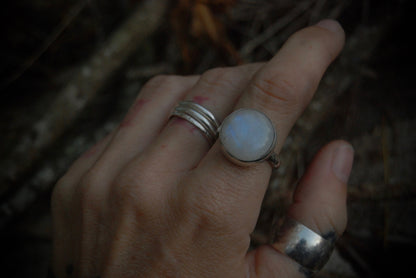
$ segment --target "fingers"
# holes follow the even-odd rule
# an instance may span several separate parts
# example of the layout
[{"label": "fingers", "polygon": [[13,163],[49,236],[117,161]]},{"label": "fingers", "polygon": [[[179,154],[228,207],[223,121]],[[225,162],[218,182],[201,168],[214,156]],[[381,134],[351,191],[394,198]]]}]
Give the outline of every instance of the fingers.
[{"label": "fingers", "polygon": [[[100,141],[88,150],[74,162],[63,178],[62,177],[56,186],[55,186],[51,200],[51,209],[53,221],[53,259],[55,268],[54,272],[57,273],[58,269],[62,270],[66,269],[70,269],[73,259],[72,251],[76,238],[72,232],[75,216],[74,218],[72,203],[72,197],[74,193],[74,186],[95,162],[109,143],[111,140],[115,132],[113,131]],[[65,250],[68,252],[63,252],[60,250]]]},{"label": "fingers", "polygon": [[[235,107],[252,107],[262,111],[270,117],[276,128],[278,139],[278,144],[276,150],[278,152],[291,128],[312,97],[325,70],[340,51],[344,42],[344,33],[339,24],[333,21],[325,21],[318,25],[308,27],[294,34],[271,61],[258,71]],[[232,163],[223,155],[217,142],[193,174],[196,202],[203,208],[217,207],[218,213],[227,210],[226,214],[238,219],[237,223],[249,233],[254,229],[264,194],[267,187],[272,167],[267,163],[262,163],[246,167],[239,167]]]},{"label": "fingers", "polygon": [[[263,64],[257,63],[229,68],[218,68],[210,70],[203,74],[196,84],[185,97],[185,100],[189,100],[198,103],[210,111],[218,121],[222,121],[232,110],[241,93],[248,84],[253,76]],[[174,172],[184,172],[195,167],[211,146],[200,130],[188,122],[182,119],[174,117],[164,129],[150,151],[152,157],[156,157],[163,165],[164,161],[170,162],[169,169]],[[172,164],[170,161],[173,156],[180,163]],[[189,150],[192,145],[192,151]]]},{"label": "fingers", "polygon": [[[349,143],[342,141],[334,141],[327,145],[316,155],[303,178],[296,189],[293,199],[293,203],[290,207],[288,213],[290,216],[322,236],[329,240],[334,240],[344,232],[347,220],[346,208],[347,188],[347,182],[352,167],[354,151]],[[260,248],[251,252],[247,256],[251,277],[304,277],[305,270],[299,265],[287,256],[280,253],[268,245]]]},{"label": "fingers", "polygon": [[131,160],[145,149],[154,139],[159,133],[165,125],[174,106],[194,85],[199,77],[197,76],[157,76],[147,83],[133,105],[120,125],[108,146],[103,153],[95,163],[94,167],[100,170],[102,181],[112,181],[119,171]]},{"label": "fingers", "polygon": [[[111,189],[110,196],[123,196],[117,199],[124,200],[122,205],[126,206],[130,202],[136,207],[141,204],[140,210],[144,209],[158,215],[164,207],[160,205],[172,197],[171,190],[175,190],[175,186],[190,170],[196,166],[209,149],[210,145],[200,130],[184,120],[174,117],[169,122],[162,131],[141,155],[136,157],[125,166],[117,178],[117,185]],[[229,113],[242,91],[261,64],[251,64],[243,66],[230,68],[220,68],[209,71],[202,75],[193,87],[184,98],[201,104],[208,109],[220,119]],[[146,186],[148,184],[153,186]]]},{"label": "fingers", "polygon": [[[162,127],[166,121],[167,116],[175,103],[179,99],[193,86],[198,78],[198,76],[190,76],[186,77],[178,76],[157,76],[151,80],[143,87],[141,92],[116,130],[114,130],[103,139],[88,150],[73,163],[65,175],[64,179],[66,183],[72,183],[78,182],[85,173],[94,165],[104,152],[109,150],[119,156],[116,161],[123,166],[122,160],[128,160],[146,147],[152,139]],[[144,128],[147,132],[142,132]],[[112,146],[109,148],[110,142]]]},{"label": "fingers", "polygon": [[[52,199],[52,205],[54,228],[54,238],[55,254],[54,259],[55,273],[64,272],[67,265],[75,264],[80,248],[77,243],[81,235],[79,219],[82,211],[88,201],[87,207],[94,200],[100,204],[106,193],[106,185],[112,182],[113,178],[128,160],[144,149],[160,131],[167,121],[169,113],[178,100],[182,98],[195,83],[198,77],[194,76],[187,77],[175,76],[170,77],[160,76],[153,79],[146,84],[118,128],[108,135],[104,139],[81,156],[71,167],[55,187]],[[94,250],[94,238],[87,239],[83,240],[91,247],[87,251],[86,257],[99,260]],[[87,234],[95,237],[98,227],[97,223],[89,223],[85,229],[91,231]],[[94,174],[90,174],[92,167],[96,169]],[[83,183],[79,183],[81,179],[85,179]],[[61,253],[57,250],[67,250]]]}]

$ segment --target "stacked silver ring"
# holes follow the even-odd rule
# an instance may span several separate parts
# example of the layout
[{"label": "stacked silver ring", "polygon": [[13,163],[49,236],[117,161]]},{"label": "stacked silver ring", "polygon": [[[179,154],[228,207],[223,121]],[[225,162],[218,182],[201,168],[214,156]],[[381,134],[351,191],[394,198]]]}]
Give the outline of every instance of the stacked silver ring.
[{"label": "stacked silver ring", "polygon": [[171,115],[182,118],[186,120],[201,130],[212,146],[214,144],[218,137],[219,124],[212,113],[208,110],[202,106],[198,104],[191,101],[181,101],[175,108]]}]

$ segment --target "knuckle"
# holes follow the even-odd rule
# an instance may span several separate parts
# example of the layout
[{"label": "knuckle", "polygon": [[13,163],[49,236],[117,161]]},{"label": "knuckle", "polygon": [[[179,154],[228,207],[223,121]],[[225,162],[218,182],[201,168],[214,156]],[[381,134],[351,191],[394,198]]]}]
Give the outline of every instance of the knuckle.
[{"label": "knuckle", "polygon": [[330,232],[336,232],[339,236],[345,228],[346,224],[344,215],[342,215],[338,209],[334,209],[334,205],[327,202],[321,202],[318,211],[313,215],[312,219],[315,225],[318,229],[322,235],[327,234]]},{"label": "knuckle", "polygon": [[274,78],[272,77],[261,77],[259,76],[253,81],[252,86],[254,90],[254,94],[257,101],[269,108],[274,108],[277,104],[281,109],[281,104],[292,107],[299,105],[302,101],[302,97],[297,87],[293,82],[288,80],[281,77]]},{"label": "knuckle", "polygon": [[145,163],[141,163],[139,166],[140,171],[124,171],[119,174],[111,185],[111,193],[113,201],[119,207],[123,207],[130,211],[134,211],[138,217],[158,215],[161,208],[160,200],[163,192],[160,192],[160,188],[156,186],[152,187],[147,185],[154,184],[159,184],[158,177],[153,173],[152,168]]},{"label": "knuckle", "polygon": [[200,81],[205,85],[209,87],[220,88],[227,88],[231,89],[237,87],[238,80],[237,79],[235,70],[231,68],[215,68],[207,71],[201,76]]},{"label": "knuckle", "polygon": [[76,197],[79,201],[80,206],[84,212],[91,211],[98,211],[102,203],[103,195],[103,188],[105,188],[107,182],[103,178],[96,169],[92,168],[82,177],[76,191]]},{"label": "knuckle", "polygon": [[166,87],[167,86],[175,86],[178,82],[178,80],[179,76],[169,75],[159,75],[152,77],[144,86],[145,89],[155,90]]},{"label": "knuckle", "polygon": [[328,207],[325,211],[324,217],[326,218],[326,222],[331,229],[333,229],[329,231],[336,232],[337,235],[341,235],[344,231],[346,229],[347,221],[347,214],[346,209],[334,209],[334,206],[330,206],[332,207]]},{"label": "knuckle", "polygon": [[341,235],[346,228],[347,220],[347,211],[346,207],[340,207],[339,204],[335,204],[329,200],[317,200],[315,204],[300,202],[296,202],[291,205],[288,212],[288,215],[294,216],[295,219],[303,220],[306,222],[300,221],[305,225],[310,228],[314,230],[323,236],[331,234]]},{"label": "knuckle", "polygon": [[130,205],[139,204],[138,196],[142,195],[140,191],[140,185],[143,181],[142,177],[139,178],[137,177],[133,179],[132,176],[122,173],[117,176],[111,186],[111,193],[119,204],[123,206]]},{"label": "knuckle", "polygon": [[149,80],[142,88],[142,95],[143,91],[150,92],[153,96],[153,98],[158,97],[166,97],[174,92],[180,92],[189,90],[195,83],[198,78],[197,76],[192,76],[170,75],[157,75]]},{"label": "knuckle", "polygon": [[81,177],[79,190],[81,194],[88,193],[92,187],[93,188],[94,188],[103,181],[100,174],[98,170],[94,168],[91,169],[90,169]]},{"label": "knuckle", "polygon": [[153,77],[146,83],[146,86],[154,87],[158,86],[171,78],[170,77],[169,75],[157,75]]},{"label": "knuckle", "polygon": [[219,235],[230,234],[236,233],[235,232],[237,225],[235,216],[229,213],[229,208],[225,204],[224,200],[220,198],[209,197],[202,200],[198,200],[193,204],[191,209],[196,215],[197,226]]}]

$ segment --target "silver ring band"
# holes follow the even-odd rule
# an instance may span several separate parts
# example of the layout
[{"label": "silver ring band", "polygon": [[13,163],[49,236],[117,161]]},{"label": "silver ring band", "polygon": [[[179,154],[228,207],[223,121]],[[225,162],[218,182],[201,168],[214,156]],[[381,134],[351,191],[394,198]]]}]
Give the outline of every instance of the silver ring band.
[{"label": "silver ring band", "polygon": [[285,254],[313,273],[319,271],[327,262],[335,246],[335,233],[332,233],[327,239],[323,237],[297,221],[289,217],[286,217],[285,221],[275,234],[275,238],[272,246],[281,253]]},{"label": "silver ring band", "polygon": [[211,145],[213,145],[218,137],[218,132],[219,124],[212,113],[208,110],[202,106],[198,104],[191,101],[181,101],[175,108],[171,115],[184,119],[192,124],[202,131],[205,137],[207,138]]}]

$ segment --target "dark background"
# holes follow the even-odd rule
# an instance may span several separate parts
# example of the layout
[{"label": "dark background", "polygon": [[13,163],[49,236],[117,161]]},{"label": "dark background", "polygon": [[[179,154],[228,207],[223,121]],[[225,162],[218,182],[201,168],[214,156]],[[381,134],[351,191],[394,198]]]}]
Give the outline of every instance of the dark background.
[{"label": "dark background", "polygon": [[[414,223],[416,216],[416,189],[414,183],[416,161],[414,61],[414,22],[410,1],[368,0],[242,1],[137,1],[130,0],[116,1],[66,1],[22,0],[5,2],[1,10],[0,89],[0,277],[46,277],[50,255],[51,228],[49,206],[50,193],[56,181],[75,158],[117,125],[144,83],[156,74],[196,74],[217,66],[227,66],[270,59],[290,34],[323,18],[336,18],[344,27],[347,37],[344,51],[327,72],[312,103],[294,128],[281,154],[284,165],[273,175],[256,230],[253,234],[253,247],[268,241],[272,224],[283,214],[297,181],[315,152],[329,140],[341,138],[351,142],[357,152],[349,189],[349,224],[344,236],[338,243],[336,251],[320,277],[393,277],[412,272],[413,251],[416,246]],[[125,25],[125,21],[133,17],[140,17],[146,2],[154,2],[141,24]],[[133,38],[129,44],[118,43],[114,33]],[[80,88],[76,99],[71,98],[71,85]],[[104,62],[97,67],[92,57]],[[115,49],[113,54],[106,52],[110,46]]]}]

